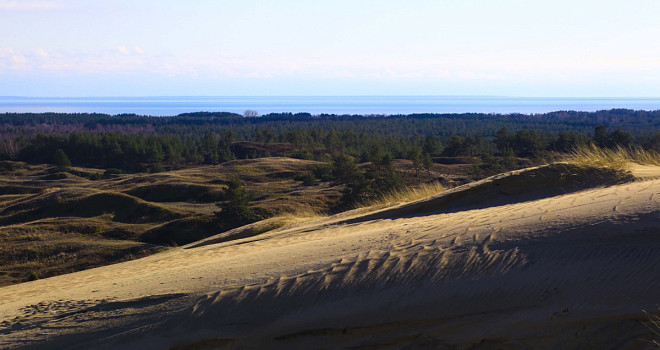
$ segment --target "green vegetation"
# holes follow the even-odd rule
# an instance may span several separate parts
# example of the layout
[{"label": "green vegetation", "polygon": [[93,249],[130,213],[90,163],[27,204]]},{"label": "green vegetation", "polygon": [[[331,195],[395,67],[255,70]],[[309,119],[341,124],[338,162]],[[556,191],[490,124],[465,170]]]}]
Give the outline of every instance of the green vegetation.
[{"label": "green vegetation", "polygon": [[[194,113],[171,117],[147,117],[132,115],[113,116],[97,114],[0,114],[0,159],[23,161],[34,164],[55,163],[53,150],[61,149],[73,165],[106,169],[114,168],[129,172],[157,172],[206,164],[220,164],[231,160],[278,156],[329,162],[335,154],[346,154],[361,163],[377,160],[372,158],[387,154],[393,159],[410,159],[417,169],[440,157],[466,157],[490,155],[500,157],[510,154],[517,157],[541,159],[555,152],[567,152],[579,145],[593,143],[602,148],[637,146],[646,149],[660,150],[660,111],[609,110],[590,113],[563,111],[539,115],[427,114],[382,117],[294,114],[281,113],[249,118],[229,113]],[[382,152],[373,152],[376,147]]]},{"label": "green vegetation", "polygon": [[35,272],[31,272],[28,277],[28,281],[32,281],[37,280],[39,279],[39,275]]},{"label": "green vegetation", "polygon": [[67,171],[71,165],[71,162],[67,156],[62,149],[57,149],[53,158],[54,159],[54,163],[58,171]]},{"label": "green vegetation", "polygon": [[260,217],[249,207],[250,197],[244,188],[241,180],[237,177],[231,177],[227,183],[227,187],[224,194],[224,201],[216,204],[221,210],[215,214],[223,224],[228,223],[235,227],[240,226],[259,220]]}]

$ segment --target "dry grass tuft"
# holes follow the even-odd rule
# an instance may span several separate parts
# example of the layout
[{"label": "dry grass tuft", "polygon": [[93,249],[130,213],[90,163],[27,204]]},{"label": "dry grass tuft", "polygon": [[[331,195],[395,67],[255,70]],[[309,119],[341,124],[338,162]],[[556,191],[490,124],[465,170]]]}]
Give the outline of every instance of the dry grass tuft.
[{"label": "dry grass tuft", "polygon": [[[656,314],[648,313],[650,312],[643,311],[646,315],[648,319],[648,320],[645,324],[656,336],[660,336],[660,316]],[[659,350],[660,348],[660,341],[655,340],[651,340],[650,343],[655,345]]]},{"label": "dry grass tuft", "polygon": [[660,153],[653,150],[648,151],[641,149],[637,148],[631,151],[631,152],[634,163],[635,162],[642,165],[649,165],[660,166]]},{"label": "dry grass tuft", "polygon": [[283,227],[298,224],[304,223],[315,220],[316,220],[328,217],[326,215],[313,210],[301,210],[294,212],[281,214],[262,221],[259,224],[263,225],[259,231],[261,231],[260,233],[269,231]]},{"label": "dry grass tuft", "polygon": [[654,151],[648,151],[638,148],[625,148],[620,146],[615,149],[600,148],[594,145],[584,145],[576,148],[566,157],[563,160],[569,163],[586,166],[598,166],[621,170],[629,170],[633,163],[644,165],[653,165],[660,166],[660,154]]},{"label": "dry grass tuft", "polygon": [[411,202],[431,196],[445,191],[446,189],[441,183],[437,182],[422,184],[420,186],[403,188],[403,190],[396,190],[391,192],[380,198],[366,204],[365,207],[372,209],[378,209],[403,203]]},{"label": "dry grass tuft", "polygon": [[314,211],[297,211],[294,212],[282,214],[227,231],[219,235],[221,237],[203,241],[203,245],[207,244],[216,243],[245,238],[252,237],[288,226],[305,223],[321,219],[328,217],[327,216]]}]

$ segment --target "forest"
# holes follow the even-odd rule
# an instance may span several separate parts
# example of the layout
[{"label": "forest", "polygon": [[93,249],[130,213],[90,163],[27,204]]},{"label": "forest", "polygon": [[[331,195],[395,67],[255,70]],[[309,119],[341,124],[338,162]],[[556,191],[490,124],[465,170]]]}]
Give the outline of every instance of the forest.
[{"label": "forest", "polygon": [[513,156],[539,159],[556,152],[567,152],[578,144],[593,143],[602,147],[631,146],[660,151],[660,111],[639,111],[616,109],[589,113],[566,111],[532,115],[510,114],[421,114],[386,116],[284,114],[272,114],[248,117],[237,114],[203,112],[184,114],[174,117],[153,117],[133,115],[79,114],[44,113],[40,114],[21,114],[7,113],[0,115],[0,158],[35,163],[55,163],[57,154],[75,165],[99,168],[122,172],[156,172],[204,164],[217,164],[234,159],[281,156],[330,162],[334,155],[340,154],[352,157],[359,163],[377,161],[385,155],[391,158],[412,160],[417,164],[442,157],[479,156]]}]

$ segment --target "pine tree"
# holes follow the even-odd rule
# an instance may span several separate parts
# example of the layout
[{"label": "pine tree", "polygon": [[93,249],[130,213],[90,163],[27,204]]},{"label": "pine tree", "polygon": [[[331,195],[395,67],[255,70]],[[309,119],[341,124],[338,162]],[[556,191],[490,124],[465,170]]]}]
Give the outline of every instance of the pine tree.
[{"label": "pine tree", "polygon": [[410,153],[409,157],[412,162],[412,166],[415,171],[416,176],[419,176],[419,171],[422,166],[423,159],[422,156],[422,149],[418,146],[414,145]]},{"label": "pine tree", "polygon": [[225,201],[216,203],[216,205],[222,210],[216,213],[217,217],[225,224],[236,225],[244,225],[258,220],[259,216],[254,213],[249,207],[250,197],[244,188],[242,182],[236,176],[229,179],[227,185],[228,187],[225,191]]},{"label": "pine tree", "polygon": [[430,154],[428,153],[424,153],[423,158],[423,166],[426,170],[430,172],[432,169],[433,165],[433,161]]},{"label": "pine tree", "polygon": [[53,157],[54,163],[58,171],[67,171],[71,165],[71,162],[65,152],[61,149],[57,149]]}]

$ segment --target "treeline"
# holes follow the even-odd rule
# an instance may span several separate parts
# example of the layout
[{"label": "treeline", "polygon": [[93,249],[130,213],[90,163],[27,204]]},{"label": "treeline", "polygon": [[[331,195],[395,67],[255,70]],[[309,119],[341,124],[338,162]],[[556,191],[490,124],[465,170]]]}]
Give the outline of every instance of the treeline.
[{"label": "treeline", "polygon": [[174,133],[180,135],[215,133],[227,128],[232,129],[239,140],[250,140],[255,138],[257,133],[269,130],[278,138],[277,142],[284,142],[284,131],[297,128],[345,131],[350,130],[360,133],[365,132],[370,133],[377,128],[382,135],[434,135],[444,139],[456,135],[464,136],[473,135],[492,137],[496,131],[504,127],[515,132],[521,129],[535,130],[545,133],[558,134],[563,131],[572,131],[580,133],[592,133],[596,125],[603,125],[610,129],[620,128],[636,137],[645,134],[650,130],[660,130],[660,111],[639,111],[620,109],[594,112],[578,112],[564,111],[533,115],[511,114],[417,114],[380,117],[352,115],[312,115],[308,113],[284,113],[270,114],[258,117],[244,117],[238,114],[201,112],[184,114],[174,117],[155,117],[131,115],[79,114],[51,113],[30,114],[8,113],[0,114],[0,131],[4,134],[28,135],[34,133],[106,132],[163,134]]},{"label": "treeline", "polygon": [[230,130],[219,135],[209,133],[201,137],[186,136],[188,137],[109,133],[98,134],[78,133],[73,133],[67,136],[40,134],[28,140],[13,159],[34,163],[56,163],[55,156],[58,151],[62,151],[73,164],[106,169],[112,168],[132,172],[140,172],[144,171],[155,172],[164,171],[164,164],[171,168],[177,168],[188,165],[209,164],[217,164],[236,158],[229,148],[236,137]]},{"label": "treeline", "polygon": [[14,141],[23,144],[11,154],[5,150],[1,158],[26,161],[32,163],[53,163],[56,150],[62,150],[74,165],[102,168],[114,168],[132,172],[150,171],[155,172],[165,169],[205,164],[217,164],[237,158],[255,158],[269,156],[287,156],[297,158],[330,161],[334,154],[350,155],[360,162],[378,161],[384,153],[391,158],[409,159],[418,164],[439,156],[455,157],[462,156],[503,155],[532,158],[538,158],[552,152],[568,152],[577,145],[593,143],[601,147],[628,146],[638,145],[646,149],[660,150],[660,133],[656,133],[641,144],[636,144],[633,136],[619,129],[609,132],[603,126],[597,126],[593,136],[571,132],[563,132],[556,136],[547,135],[535,130],[522,129],[514,133],[505,128],[498,130],[493,138],[454,135],[444,142],[437,136],[392,138],[388,136],[363,134],[357,135],[351,132],[340,133],[333,130],[325,135],[317,130],[294,129],[296,137],[289,147],[279,150],[277,146],[257,138],[261,142],[236,145],[236,135],[229,130],[220,134],[208,133],[200,137],[190,136],[158,135],[108,133],[93,134],[85,133],[73,133],[66,136],[39,134],[32,138]]},{"label": "treeline", "polygon": [[349,155],[358,162],[379,162],[384,157],[410,159],[417,165],[441,156],[496,156],[539,158],[551,152],[565,152],[580,144],[594,143],[601,147],[628,146],[632,145],[660,151],[660,111],[651,112],[622,110],[592,112],[559,112],[536,115],[501,115],[467,114],[448,115],[422,114],[403,116],[378,117],[295,114],[272,114],[260,117],[246,117],[229,113],[194,113],[171,117],[148,117],[132,115],[111,116],[99,114],[0,114],[0,158],[19,160],[35,163],[54,163],[55,152],[60,149],[74,165],[119,169],[132,172],[153,171],[202,164],[216,164],[236,158],[249,158],[275,155],[329,161],[337,154]]}]

